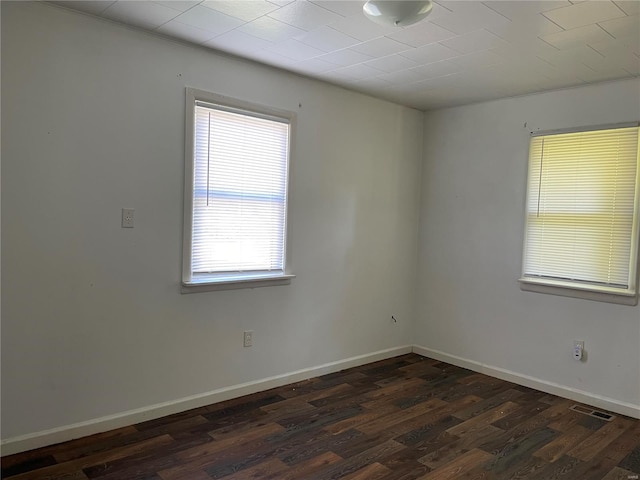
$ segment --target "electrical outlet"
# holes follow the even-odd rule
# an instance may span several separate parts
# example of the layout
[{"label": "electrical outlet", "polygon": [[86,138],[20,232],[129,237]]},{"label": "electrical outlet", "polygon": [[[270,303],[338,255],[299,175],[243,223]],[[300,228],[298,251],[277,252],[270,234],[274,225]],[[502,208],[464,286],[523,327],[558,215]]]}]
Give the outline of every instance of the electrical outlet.
[{"label": "electrical outlet", "polygon": [[584,351],[584,341],[574,340],[573,345],[573,355],[574,359],[579,361],[582,360]]},{"label": "electrical outlet", "polygon": [[252,347],[253,341],[253,331],[244,331],[244,347]]},{"label": "electrical outlet", "polygon": [[132,208],[123,208],[122,211],[122,225],[121,223],[122,228],[133,228],[134,226],[134,209]]}]

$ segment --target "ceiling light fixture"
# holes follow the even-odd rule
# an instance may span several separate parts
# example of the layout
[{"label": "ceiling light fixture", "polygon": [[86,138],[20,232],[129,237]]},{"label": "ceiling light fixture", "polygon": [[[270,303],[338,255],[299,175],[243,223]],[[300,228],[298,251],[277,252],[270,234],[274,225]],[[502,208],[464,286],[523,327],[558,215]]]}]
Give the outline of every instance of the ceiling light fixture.
[{"label": "ceiling light fixture", "polygon": [[369,0],[364,4],[363,9],[364,14],[372,21],[381,25],[402,27],[410,25],[422,20],[430,13],[433,7],[431,0],[414,1],[396,0]]}]

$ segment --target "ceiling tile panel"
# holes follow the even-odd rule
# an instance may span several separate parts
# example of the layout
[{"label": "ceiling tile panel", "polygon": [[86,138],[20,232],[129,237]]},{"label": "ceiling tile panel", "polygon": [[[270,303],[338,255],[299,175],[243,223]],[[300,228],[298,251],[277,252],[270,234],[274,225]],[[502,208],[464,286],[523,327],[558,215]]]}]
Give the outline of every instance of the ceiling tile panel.
[{"label": "ceiling tile panel", "polygon": [[205,45],[219,50],[228,51],[235,54],[242,54],[251,52],[255,52],[274,45],[273,43],[248,34],[237,29],[225,33],[214,38],[206,42]]},{"label": "ceiling tile panel", "polygon": [[589,45],[592,49],[598,52],[604,56],[614,56],[628,53],[632,53],[640,57],[640,38],[636,37],[624,37],[616,39],[607,39],[606,41],[595,43]]},{"label": "ceiling tile panel", "polygon": [[284,56],[276,52],[270,51],[265,49],[265,50],[256,51],[250,52],[244,56],[248,58],[254,59],[263,63],[285,69],[293,68],[298,62],[292,58]]},{"label": "ceiling tile panel", "polygon": [[355,0],[346,1],[340,0],[312,0],[312,3],[333,12],[345,17],[360,14],[362,14],[362,9],[365,1]]},{"label": "ceiling tile panel", "polygon": [[346,49],[340,50],[323,55],[318,59],[341,66],[346,66],[365,62],[373,59],[372,57],[348,48]]},{"label": "ceiling tile panel", "polygon": [[332,22],[329,26],[345,34],[355,38],[361,41],[366,41],[399,31],[394,27],[385,27],[374,23],[367,18],[361,13],[358,14],[350,17],[343,18],[335,22]]},{"label": "ceiling tile panel", "polygon": [[463,72],[459,72],[451,74],[427,79],[414,83],[412,86],[416,91],[432,89],[443,87],[452,87],[456,84],[461,83],[468,81],[467,75]]},{"label": "ceiling tile panel", "polygon": [[629,37],[636,37],[640,40],[640,15],[634,15],[606,21],[598,23],[600,26],[611,35],[616,38]]},{"label": "ceiling tile panel", "polygon": [[101,13],[101,16],[127,24],[149,29],[154,29],[163,24],[176,17],[180,12],[162,5],[150,2],[123,1],[119,1],[114,3]]},{"label": "ceiling tile panel", "polygon": [[[450,15],[453,12],[448,8],[445,7],[441,4],[444,2],[437,0],[439,1],[433,1],[432,5],[432,9],[428,16],[429,21],[432,21],[441,18],[441,17]],[[465,0],[463,1],[469,1]],[[471,1],[477,1],[473,0]]]},{"label": "ceiling tile panel", "polygon": [[612,2],[603,0],[587,1],[569,6],[545,12],[545,16],[566,30],[573,29],[624,16],[626,14]]},{"label": "ceiling tile panel", "polygon": [[463,67],[455,63],[451,58],[447,60],[445,60],[424,65],[413,68],[413,71],[419,74],[421,78],[425,79],[438,77],[460,72],[464,70]]},{"label": "ceiling tile panel", "polygon": [[365,79],[378,76],[381,72],[364,64],[357,64],[336,69],[331,72],[337,78]]},{"label": "ceiling tile panel", "polygon": [[414,61],[420,65],[422,65],[458,56],[461,54],[456,51],[438,43],[434,43],[408,51],[402,52],[401,55]]},{"label": "ceiling tile panel", "polygon": [[623,48],[611,48],[601,49],[602,57],[590,59],[584,63],[596,71],[600,72],[613,71],[618,71],[622,69],[634,75],[640,75],[640,57],[639,57],[630,51]]},{"label": "ceiling tile panel", "polygon": [[217,35],[216,33],[196,27],[184,24],[174,20],[172,20],[157,28],[156,31],[163,34],[174,37],[194,43],[201,44],[211,39]]},{"label": "ceiling tile panel", "polygon": [[114,0],[106,1],[102,1],[98,0],[94,1],[88,0],[86,1],[82,0],[77,1],[55,1],[50,3],[79,11],[80,11],[96,15],[100,14],[115,2]]},{"label": "ceiling tile panel", "polygon": [[578,77],[582,80],[588,83],[599,82],[630,77],[637,75],[637,70],[634,74],[623,69],[607,68],[606,70],[598,71],[590,70],[578,74]]},{"label": "ceiling tile panel", "polygon": [[368,55],[371,57],[380,57],[412,49],[412,47],[386,37],[382,37],[352,46],[352,50]]},{"label": "ceiling tile panel", "polygon": [[[170,1],[155,1],[153,2],[173,9],[182,12],[186,11],[194,6],[198,5],[200,2],[200,0],[174,0]],[[92,3],[100,3],[98,2],[89,2]]]},{"label": "ceiling tile panel", "polygon": [[309,73],[315,73],[324,72],[336,69],[336,65],[316,58],[309,59],[295,63],[295,71],[302,73],[306,72]]},{"label": "ceiling tile panel", "polygon": [[636,0],[615,0],[614,3],[628,15],[635,15],[640,14],[640,1]]},{"label": "ceiling tile panel", "polygon": [[407,58],[400,55],[392,55],[380,58],[379,58],[366,62],[366,65],[388,73],[411,68],[417,66],[417,63]]},{"label": "ceiling tile panel", "polygon": [[566,75],[560,74],[552,78],[548,78],[540,82],[541,89],[546,90],[551,90],[564,88],[576,86],[584,84],[585,82],[576,76],[568,74]]},{"label": "ceiling tile panel", "polygon": [[269,17],[265,16],[248,23],[247,23],[238,28],[238,30],[265,40],[273,42],[280,42],[294,37],[298,37],[304,35],[305,31],[292,26]]},{"label": "ceiling tile panel", "polygon": [[487,29],[507,41],[517,43],[529,42],[537,37],[558,33],[563,31],[563,29],[540,14],[538,14],[524,18],[518,18],[509,23],[491,27]]},{"label": "ceiling tile panel", "polygon": [[498,26],[510,22],[510,20],[478,1],[449,1],[440,3],[452,12],[445,14],[438,18],[429,19],[434,23],[448,30],[458,34],[464,34],[482,28],[488,28],[494,26]]},{"label": "ceiling tile panel", "polygon": [[518,41],[513,41],[509,42],[509,46],[492,48],[492,51],[506,58],[516,58],[554,53],[559,51],[559,49],[538,38],[532,38],[528,36]]},{"label": "ceiling tile panel", "polygon": [[380,97],[384,88],[388,86],[389,83],[377,77],[365,79],[357,82],[354,87],[363,92],[367,94],[375,96]]},{"label": "ceiling tile panel", "polygon": [[419,73],[413,70],[401,70],[403,71],[392,72],[383,74],[378,76],[378,78],[395,85],[401,84],[405,84],[414,82],[422,80],[423,78]]},{"label": "ceiling tile panel", "polygon": [[488,51],[482,51],[455,57],[451,59],[451,62],[465,70],[468,69],[483,68],[492,65],[496,65],[505,62],[505,59],[495,53]]},{"label": "ceiling tile panel", "polygon": [[334,29],[327,26],[322,26],[297,38],[307,45],[312,46],[325,52],[329,52],[346,48],[362,42],[358,40]]},{"label": "ceiling tile panel", "polygon": [[593,62],[600,62],[604,56],[588,46],[573,47],[575,48],[540,55],[541,59],[555,66],[560,67],[564,65],[575,63],[583,63],[588,65]]},{"label": "ceiling tile panel", "polygon": [[201,5],[223,13],[230,16],[246,21],[252,21],[275,10],[280,7],[264,0],[248,0],[236,1],[230,0],[226,1],[216,0],[205,0]]},{"label": "ceiling tile panel", "polygon": [[305,1],[295,1],[269,14],[270,17],[300,29],[309,31],[319,27],[339,20],[343,18],[342,16],[312,3]]},{"label": "ceiling tile panel", "polygon": [[525,19],[534,16],[539,13],[571,5],[568,0],[561,1],[549,0],[531,1],[527,0],[513,1],[497,0],[499,1],[488,1],[482,2],[488,7],[513,21],[520,19]]},{"label": "ceiling tile panel", "polygon": [[549,35],[542,37],[543,40],[559,49],[568,49],[583,45],[600,42],[612,38],[607,32],[597,25],[593,24]]},{"label": "ceiling tile panel", "polygon": [[483,69],[478,76],[485,80],[489,79],[496,84],[501,86],[508,85],[513,88],[521,88],[525,90],[535,90],[540,82],[547,80],[536,68],[531,68],[525,63],[520,64],[512,63],[502,63],[504,64],[493,65]]},{"label": "ceiling tile panel", "polygon": [[507,47],[510,45],[495,34],[483,29],[482,30],[478,30],[440,42],[440,44],[457,51],[461,53],[469,53],[501,47]]},{"label": "ceiling tile panel", "polygon": [[428,21],[426,21],[402,29],[396,32],[387,35],[388,37],[408,45],[415,47],[417,47],[451,38],[456,36],[456,34],[437,25]]},{"label": "ceiling tile panel", "polygon": [[243,24],[241,20],[202,6],[197,5],[175,18],[178,22],[221,34],[237,27]]},{"label": "ceiling tile panel", "polygon": [[294,39],[290,39],[267,48],[267,50],[275,52],[279,54],[293,59],[299,61],[306,60],[323,54],[324,52]]}]

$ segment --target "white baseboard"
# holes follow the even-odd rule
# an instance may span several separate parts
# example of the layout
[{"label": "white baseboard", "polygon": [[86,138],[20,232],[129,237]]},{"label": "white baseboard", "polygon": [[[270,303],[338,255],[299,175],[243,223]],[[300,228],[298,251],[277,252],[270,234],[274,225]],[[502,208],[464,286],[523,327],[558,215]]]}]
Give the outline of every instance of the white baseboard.
[{"label": "white baseboard", "polygon": [[413,352],[411,346],[400,346],[333,362],[241,384],[231,386],[200,394],[119,413],[52,429],[6,439],[0,442],[1,455],[5,456],[70,440],[146,421],[258,392],[323,375]]},{"label": "white baseboard", "polygon": [[119,428],[242,396],[262,391],[334,372],[413,352],[423,356],[442,361],[481,373],[606,410],[635,418],[640,418],[640,406],[583,391],[515,372],[425,347],[414,345],[397,347],[345,359],[254,381],[227,387],[204,393],[99,418],[7,439],[0,442],[1,456],[9,455]]},{"label": "white baseboard", "polygon": [[582,403],[627,416],[640,419],[640,405],[622,402],[615,399],[572,388],[559,384],[482,363],[422,346],[414,345],[413,352],[423,356],[438,360],[511,382]]}]

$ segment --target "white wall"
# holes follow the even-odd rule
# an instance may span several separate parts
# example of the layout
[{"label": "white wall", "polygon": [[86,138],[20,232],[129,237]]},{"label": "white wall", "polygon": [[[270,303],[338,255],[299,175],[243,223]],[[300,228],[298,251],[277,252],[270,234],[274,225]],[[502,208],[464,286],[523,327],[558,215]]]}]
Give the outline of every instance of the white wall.
[{"label": "white wall", "polygon": [[[509,370],[519,376],[530,376],[544,383],[559,384],[566,390],[581,390],[595,397],[601,396],[640,412],[640,308],[519,291],[518,281],[521,267],[526,170],[530,131],[640,120],[640,81],[629,80],[442,110],[426,114],[422,182],[419,276],[415,343],[450,356],[457,356],[472,363]],[[582,363],[572,360],[572,339],[584,340],[588,358]]]},{"label": "white wall", "polygon": [[[423,115],[419,112],[296,76],[43,4],[2,2],[2,364],[2,435],[5,439],[61,426],[410,343],[416,274],[417,234]],[[291,174],[291,238],[295,279],[287,286],[180,295],[185,89],[185,85],[297,112],[298,128]],[[136,228],[120,229],[120,208],[136,208]],[[255,330],[253,349],[242,348],[242,330]]]}]

